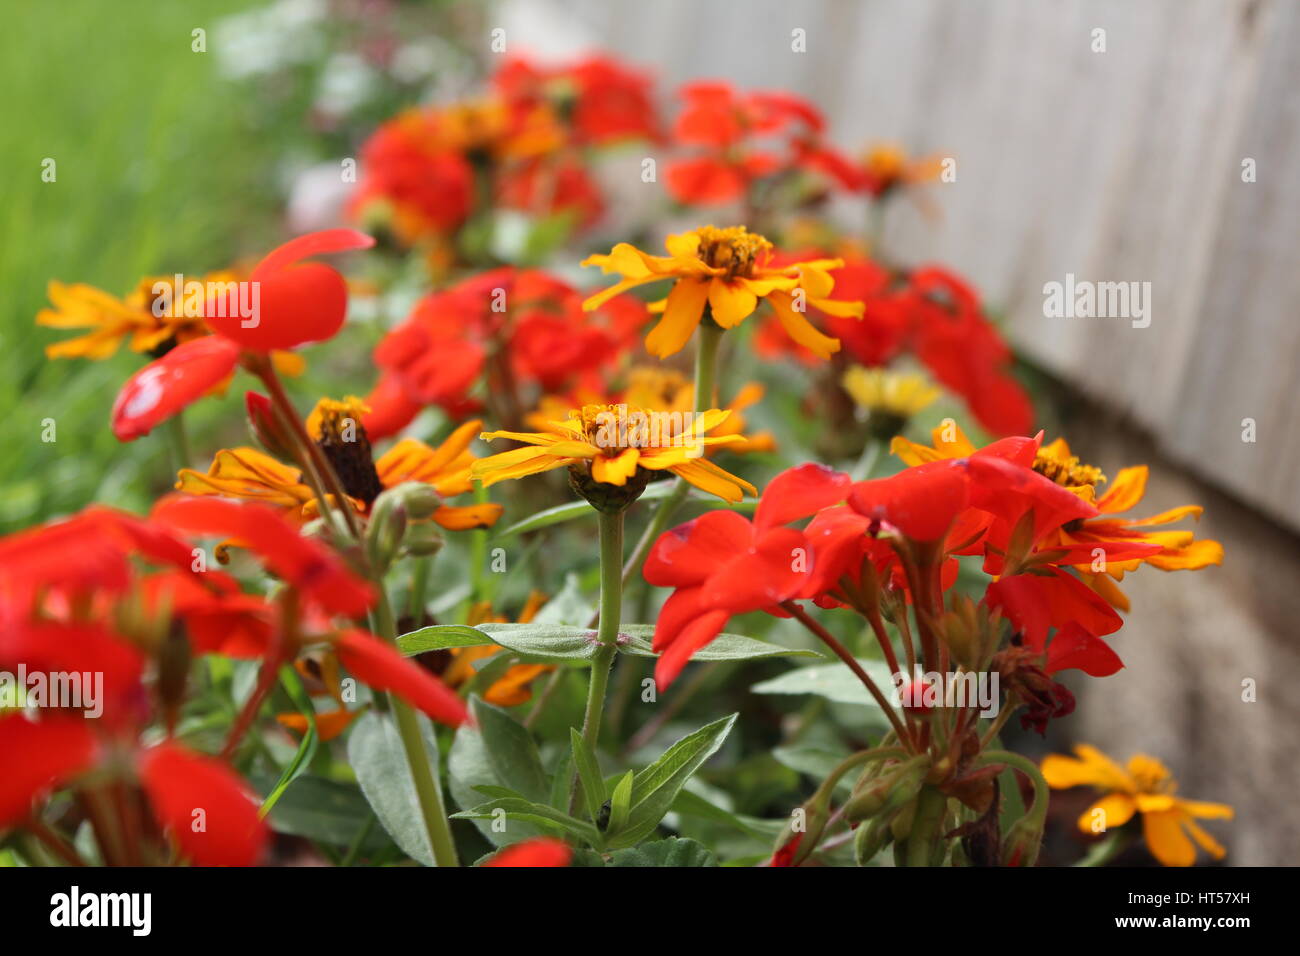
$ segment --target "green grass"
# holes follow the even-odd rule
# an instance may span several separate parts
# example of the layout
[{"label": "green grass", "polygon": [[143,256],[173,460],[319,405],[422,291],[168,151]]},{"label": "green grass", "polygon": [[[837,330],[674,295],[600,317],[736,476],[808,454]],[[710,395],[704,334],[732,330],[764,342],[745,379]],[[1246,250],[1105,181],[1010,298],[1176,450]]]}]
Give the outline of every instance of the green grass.
[{"label": "green grass", "polygon": [[[216,19],[250,4],[205,0],[170,3],[28,0],[6,6],[0,52],[0,84],[5,100],[0,131],[0,378],[0,410],[9,433],[0,455],[0,533],[78,509],[94,499],[140,510],[165,478],[166,451],[161,434],[120,446],[108,430],[108,412],[118,387],[143,361],[125,349],[112,361],[46,360],[43,348],[69,333],[34,327],[34,314],[45,304],[47,280],[84,281],[121,295],[148,273],[200,272],[275,244],[279,237],[271,173],[277,136],[251,135],[244,120],[248,104],[218,75],[215,55],[191,52],[191,30],[206,27],[210,51]],[[41,182],[42,162],[47,156],[57,162],[57,181]],[[42,442],[43,422],[54,419],[57,441]]]}]

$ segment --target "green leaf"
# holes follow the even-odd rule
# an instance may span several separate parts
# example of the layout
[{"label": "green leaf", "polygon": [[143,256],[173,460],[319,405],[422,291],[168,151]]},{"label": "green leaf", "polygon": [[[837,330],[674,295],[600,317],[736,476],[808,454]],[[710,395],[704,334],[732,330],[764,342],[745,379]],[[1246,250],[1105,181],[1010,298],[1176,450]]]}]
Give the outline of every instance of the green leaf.
[{"label": "green leaf", "polygon": [[611,807],[609,820],[605,831],[611,835],[617,834],[625,828],[630,814],[634,772],[629,770],[621,776],[612,789],[610,799]]},{"label": "green leaf", "polygon": [[499,783],[529,800],[544,801],[549,794],[549,780],[543,768],[537,746],[529,732],[506,711],[490,704],[478,697],[472,697],[470,703],[470,709],[481,733],[490,766]]},{"label": "green leaf", "polygon": [[600,832],[592,825],[578,820],[549,806],[518,798],[498,798],[491,801],[454,814],[451,819],[477,819],[482,820],[495,819],[503,814],[507,819],[533,823],[552,830],[557,829],[568,833],[593,846],[599,846],[601,842]]},{"label": "green leaf", "polygon": [[[336,846],[349,846],[374,814],[360,789],[355,785],[309,775],[303,775],[296,778],[273,807],[266,820],[274,831]],[[380,828],[374,828],[362,844],[363,851],[371,852],[392,846],[390,839]]]},{"label": "green leaf", "polygon": [[405,655],[410,656],[424,652],[454,648],[489,645],[493,642],[481,631],[467,625],[433,625],[403,635],[398,638],[398,647]]},{"label": "green leaf", "polygon": [[592,629],[565,625],[502,623],[484,623],[478,628],[496,643],[515,651],[523,660],[546,663],[589,663],[596,650],[596,632]]},{"label": "green leaf", "polygon": [[[765,694],[816,694],[834,702],[879,708],[879,706],[854,673],[840,661],[798,668],[755,685],[751,688],[753,692]],[[888,666],[882,661],[858,658],[858,662],[885,695],[889,695],[894,685]]]},{"label": "green leaf", "polygon": [[[484,802],[481,794],[475,789],[480,786],[505,786],[505,781],[499,779],[490,759],[479,726],[467,723],[457,729],[448,758],[448,788],[455,803],[460,809],[470,809]],[[488,823],[476,820],[475,825],[485,839],[499,847],[533,836],[549,832],[525,823],[512,824],[507,832],[496,830]]]},{"label": "green leaf", "polygon": [[655,762],[635,774],[632,783],[631,806],[626,828],[608,840],[611,847],[630,846],[640,842],[653,833],[663,816],[667,813],[686,782],[706,760],[718,750],[733,726],[738,715],[732,715],[711,723],[676,742]]},{"label": "green leaf", "polygon": [[767,820],[740,814],[721,808],[688,789],[683,789],[674,802],[671,809],[675,812],[683,815],[696,817],[732,827],[747,835],[766,843],[771,843],[782,831],[789,820]]},{"label": "green leaf", "polygon": [[[818,748],[804,746],[800,747],[779,747],[772,750],[772,756],[782,764],[812,779],[819,784],[829,776],[849,754],[845,753],[836,753]],[[859,774],[849,773],[841,777],[836,786],[837,792],[846,793],[851,792]]]},{"label": "green leaf", "polygon": [[603,779],[601,776],[597,757],[590,745],[576,728],[570,728],[572,754],[583,792],[589,816],[596,822],[606,798]]},{"label": "green leaf", "polygon": [[620,849],[605,855],[591,851],[580,851],[574,854],[572,865],[591,867],[717,867],[719,863],[713,852],[693,839],[675,837],[644,844],[636,848]]},{"label": "green leaf", "polygon": [[[821,659],[825,656],[811,649],[795,649],[731,633],[721,633],[706,646],[692,654],[690,661],[728,661],[751,660],[782,657],[805,657]],[[620,642],[618,648],[619,652],[638,657],[658,657],[651,649],[654,625],[639,624],[620,627]]]},{"label": "green leaf", "polygon": [[319,738],[316,725],[314,705],[306,692],[296,671],[290,666],[283,666],[280,672],[280,679],[286,693],[297,708],[307,719],[307,729],[294,756],[282,772],[279,780],[263,802],[259,810],[259,816],[265,818],[282,796],[290,785],[309,765],[316,752]]},{"label": "green leaf", "polygon": [[[416,789],[408,768],[402,743],[396,727],[388,715],[370,711],[357,720],[348,739],[348,759],[354,770],[362,790],[380,823],[401,849],[414,859],[427,866],[435,864]],[[438,748],[430,723],[421,715],[417,714],[423,742],[436,778],[438,762]]]}]

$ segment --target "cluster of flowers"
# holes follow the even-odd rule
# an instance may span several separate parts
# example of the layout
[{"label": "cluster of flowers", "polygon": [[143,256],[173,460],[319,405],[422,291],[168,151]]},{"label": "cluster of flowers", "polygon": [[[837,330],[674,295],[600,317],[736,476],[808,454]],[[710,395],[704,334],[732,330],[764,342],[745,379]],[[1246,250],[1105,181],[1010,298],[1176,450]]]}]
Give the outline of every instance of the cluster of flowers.
[{"label": "cluster of flowers", "polygon": [[[623,242],[582,262],[618,279],[594,295],[540,269],[508,264],[466,274],[460,247],[472,218],[506,207],[593,224],[606,204],[586,164],[593,150],[632,139],[679,148],[665,175],[669,196],[688,207],[739,202],[750,226],[809,209],[833,188],[884,201],[936,176],[938,164],[882,148],[855,162],[829,146],[819,111],[791,94],[737,92],[718,82],[687,85],[675,123],[661,123],[646,76],[602,57],[552,69],[514,58],[497,72],[483,100],[404,112],[372,135],[352,210],[361,221],[433,257],[439,283],[375,346],[369,396],[322,399],[301,417],[279,378],[302,367],[297,349],[334,338],[344,326],[350,287],[340,272],[314,258],[371,248],[371,235],[342,227],[298,237],[221,280],[258,283],[260,307],[252,321],[205,298],[188,310],[155,310],[150,279],[123,301],[86,286],[54,285],[40,324],[92,331],[49,348],[50,356],[108,357],[123,343],[153,359],[125,382],[110,413],[113,433],[125,443],[177,422],[188,404],[220,393],[239,369],[262,383],[244,402],[257,445],[219,449],[205,471],[178,460],[172,489],[144,519],[100,506],[0,541],[0,668],[104,671],[110,696],[102,722],[69,713],[0,715],[0,825],[26,828],[64,859],[77,852],[49,822],[40,798],[61,787],[78,798],[66,821],[90,823],[105,862],[257,863],[268,834],[250,790],[228,765],[290,662],[338,705],[328,713],[279,715],[286,728],[336,739],[360,713],[338,692],[343,669],[371,688],[395,718],[435,859],[457,859],[414,711],[454,727],[467,721],[466,689],[503,708],[528,703],[538,677],[563,674],[534,659],[476,675],[485,658],[509,649],[474,638],[431,669],[397,650],[398,633],[429,622],[419,586],[404,629],[393,613],[393,569],[409,561],[418,580],[447,532],[491,529],[505,510],[486,491],[498,483],[560,468],[599,516],[602,594],[586,714],[574,755],[579,771],[596,763],[605,685],[619,641],[622,585],[644,561],[644,582],[671,591],[654,621],[655,678],[663,690],[739,615],[758,610],[797,620],[853,671],[891,726],[877,747],[852,755],[825,781],[777,843],[772,865],[796,865],[848,838],[864,863],[891,842],[899,863],[1033,864],[1042,835],[1047,785],[1101,784],[1114,828],[1141,810],[1151,848],[1164,863],[1192,863],[1191,837],[1222,855],[1193,817],[1226,815],[1226,808],[1176,799],[1166,772],[1147,757],[1123,772],[1090,750],[1037,767],[996,744],[1011,713],[1035,731],[1074,710],[1074,698],[1055,676],[1070,668],[1101,678],[1123,667],[1111,641],[1129,605],[1117,582],[1142,565],[1177,571],[1221,562],[1220,545],[1165,526],[1201,513],[1195,505],[1135,519],[1148,476],[1144,465],[1106,476],[1033,428],[1034,408],[1010,372],[1012,356],[967,283],[943,268],[889,266],[877,250],[843,235],[777,245],[747,226],[703,227],[668,236],[661,256]],[[767,359],[814,367],[822,377],[804,409],[825,427],[889,446],[905,467],[892,477],[861,479],[820,463],[796,464],[759,489],[715,461],[721,455],[776,449],[771,434],[748,434],[744,412],[764,397],[757,384],[718,389],[718,345],[729,332]],[[924,685],[900,709],[806,604],[862,616],[891,672],[997,674],[1004,696],[989,726],[974,703],[932,699]],[[181,745],[175,732],[204,654],[259,660],[258,676],[215,759]],[[939,390],[882,369],[912,355],[998,439],[979,449],[948,419],[924,446],[901,433]],[[1038,792],[1032,808],[1004,835],[998,828],[999,788],[1008,768],[1029,778]],[[654,479],[674,477],[630,557],[623,554],[623,518]],[[493,865],[564,865],[570,844],[546,838],[501,852]],[[455,424],[437,446],[406,436],[378,455],[371,444],[399,435],[432,405]],[[734,506],[757,496],[752,521],[733,506],[664,530],[694,489]],[[215,539],[217,562],[247,551],[261,595],[207,562],[198,540]],[[589,793],[590,827],[550,809],[601,850],[611,811]],[[520,446],[479,458],[469,449],[485,418],[501,427],[480,436]],[[695,341],[695,379],[656,363],[683,351]],[[501,619],[477,599],[459,622],[472,627]],[[983,576],[977,592],[956,587],[959,562]],[[858,770],[851,798],[832,811],[837,784]],[[853,398],[870,416],[843,415],[834,395]],[[535,594],[518,620],[527,623],[543,600]],[[206,809],[207,827],[189,825],[196,806]]]}]

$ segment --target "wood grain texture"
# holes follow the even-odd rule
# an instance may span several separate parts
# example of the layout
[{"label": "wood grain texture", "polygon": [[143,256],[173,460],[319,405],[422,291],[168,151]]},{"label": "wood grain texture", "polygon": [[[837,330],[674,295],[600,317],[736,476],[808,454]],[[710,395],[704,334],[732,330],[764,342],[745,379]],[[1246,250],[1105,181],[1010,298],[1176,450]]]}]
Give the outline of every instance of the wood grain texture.
[{"label": "wood grain texture", "polygon": [[[958,180],[932,190],[943,217],[937,224],[904,205],[892,211],[885,240],[906,261],[942,260],[971,277],[993,308],[1006,314],[1009,334],[1023,354],[1148,432],[1169,458],[1288,526],[1300,530],[1300,447],[1294,423],[1300,410],[1300,262],[1300,5],[1289,0],[1102,0],[950,2],[939,0],[659,0],[653,4],[616,0],[506,2],[500,14],[516,47],[554,56],[607,48],[654,69],[665,92],[687,79],[714,76],[748,87],[781,87],[809,96],[827,112],[835,141],[848,148],[883,139],[958,158]],[[1123,319],[1044,318],[1043,285],[1069,273],[1083,280],[1152,282],[1152,325],[1138,329]],[[1258,443],[1241,442],[1243,418],[1257,421]],[[791,30],[806,30],[807,53],[791,52]],[[1259,181],[1242,183],[1241,161],[1255,159]],[[1106,53],[1091,50],[1093,28],[1106,29]],[[848,222],[860,221],[861,210],[849,205],[836,211]]]}]

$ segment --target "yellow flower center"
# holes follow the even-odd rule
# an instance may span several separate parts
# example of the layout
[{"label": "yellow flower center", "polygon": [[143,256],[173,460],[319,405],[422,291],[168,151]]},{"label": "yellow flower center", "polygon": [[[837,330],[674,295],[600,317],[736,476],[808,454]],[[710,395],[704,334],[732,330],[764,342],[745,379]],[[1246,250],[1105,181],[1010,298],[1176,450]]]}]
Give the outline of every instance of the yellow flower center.
[{"label": "yellow flower center", "polygon": [[582,439],[600,450],[602,457],[615,458],[628,449],[645,449],[671,447],[681,441],[694,423],[694,415],[690,412],[649,410],[630,404],[590,404],[569,412],[570,420],[580,426]]},{"label": "yellow flower center", "polygon": [[1100,469],[1092,465],[1081,463],[1077,456],[1069,456],[1057,453],[1049,448],[1043,448],[1037,453],[1032,469],[1055,483],[1069,489],[1084,488],[1095,488],[1096,484],[1106,482],[1106,477]]},{"label": "yellow flower center", "polygon": [[698,257],[709,266],[726,270],[728,278],[752,277],[756,266],[766,259],[774,247],[764,236],[748,232],[744,226],[721,228],[706,226],[693,231],[700,237]]},{"label": "yellow flower center", "polygon": [[1167,768],[1157,759],[1142,755],[1136,755],[1130,761],[1127,769],[1134,782],[1138,793],[1151,794],[1172,794],[1177,788],[1177,784]]}]

